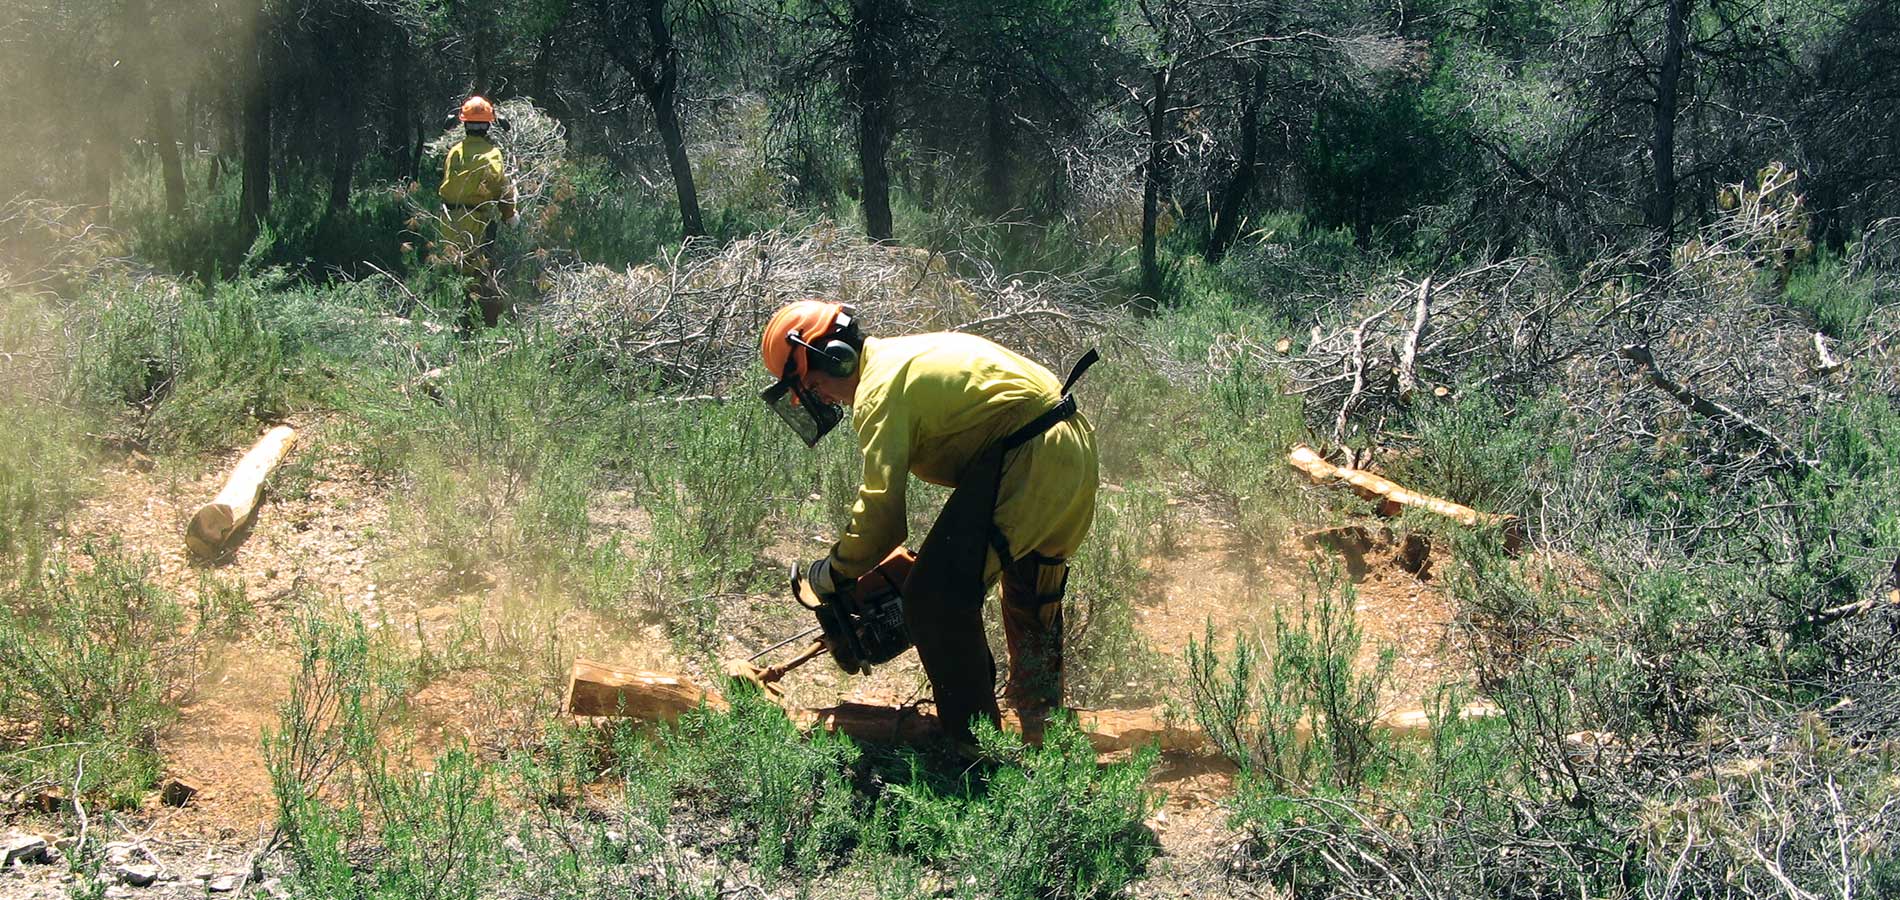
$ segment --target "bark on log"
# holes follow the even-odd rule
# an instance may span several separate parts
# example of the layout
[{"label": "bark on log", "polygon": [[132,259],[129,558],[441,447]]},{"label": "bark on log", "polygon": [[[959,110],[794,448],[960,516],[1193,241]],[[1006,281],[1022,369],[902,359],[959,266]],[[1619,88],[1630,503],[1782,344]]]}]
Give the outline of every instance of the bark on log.
[{"label": "bark on log", "polygon": [[[1322,459],[1313,448],[1300,443],[1294,446],[1288,456],[1290,463],[1318,482],[1340,481],[1350,485],[1370,499],[1377,499],[1395,506],[1409,506],[1427,509],[1468,526],[1487,525],[1503,526],[1509,532],[1517,517],[1483,512],[1440,498],[1414,492],[1380,476],[1348,467],[1337,466]],[[1381,509],[1389,515],[1397,509]]]},{"label": "bark on log", "polygon": [[[569,713],[580,716],[633,718],[648,721],[671,721],[703,703],[714,710],[728,707],[724,697],[679,675],[621,669],[578,658],[572,668],[565,707]],[[908,707],[846,702],[831,707],[787,709],[787,716],[805,728],[821,728],[866,742],[915,745],[931,741],[940,733],[936,715],[930,704]],[[1165,752],[1195,751],[1209,746],[1205,734],[1195,727],[1172,724],[1154,710],[1072,710],[1098,754],[1155,744]],[[1376,726],[1392,734],[1411,736],[1429,734],[1429,719],[1421,709],[1392,711],[1380,717]],[[1016,710],[1003,709],[1003,729],[1025,734],[1024,719]],[[1496,715],[1496,707],[1476,703],[1460,712],[1462,718]],[[1043,720],[1035,718],[1028,722],[1031,739],[1038,737]]]},{"label": "bark on log", "polygon": [[187,547],[200,556],[210,558],[222,551],[226,542],[254,516],[265,480],[284,457],[295,440],[295,430],[289,426],[281,425],[271,429],[242,457],[218,495],[194,514],[187,527],[185,538]]}]

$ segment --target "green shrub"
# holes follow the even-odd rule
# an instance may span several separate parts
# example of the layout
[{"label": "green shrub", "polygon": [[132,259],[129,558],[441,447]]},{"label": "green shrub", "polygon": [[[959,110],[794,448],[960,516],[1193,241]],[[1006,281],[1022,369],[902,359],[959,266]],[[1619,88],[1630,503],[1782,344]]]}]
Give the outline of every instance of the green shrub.
[{"label": "green shrub", "polygon": [[861,755],[850,739],[820,730],[804,733],[784,715],[784,711],[743,686],[734,685],[729,711],[698,710],[661,729],[650,742],[624,728],[615,744],[622,772],[633,795],[632,802],[662,815],[668,797],[683,797],[700,813],[729,817],[739,828],[740,851],[758,871],[768,873],[787,866],[808,874],[839,860],[857,839],[862,803],[853,791],[849,774]]},{"label": "green shrub", "polygon": [[1562,404],[1555,400],[1524,403],[1512,410],[1486,391],[1460,391],[1450,403],[1425,405],[1412,415],[1409,429],[1417,438],[1391,461],[1389,478],[1410,488],[1488,512],[1521,513],[1528,509],[1530,486],[1553,477],[1549,471],[1572,459],[1570,448],[1559,443]]},{"label": "green shrub", "polygon": [[189,452],[248,443],[262,422],[275,422],[315,394],[320,376],[306,370],[301,341],[273,319],[273,310],[286,283],[284,273],[276,272],[218,285],[202,295],[165,279],[118,279],[102,282],[68,312],[82,338],[75,349],[70,382],[83,401],[125,421],[136,440],[162,452]]},{"label": "green shrub", "polygon": [[1298,398],[1288,396],[1276,380],[1237,365],[1214,374],[1198,395],[1191,395],[1199,406],[1199,415],[1179,433],[1173,456],[1199,483],[1232,502],[1239,532],[1262,549],[1274,550],[1291,522],[1311,513],[1305,504],[1298,502],[1300,482],[1285,461],[1289,448],[1307,438]]},{"label": "green shrub", "polygon": [[1363,639],[1353,614],[1357,594],[1347,583],[1307,599],[1297,626],[1276,613],[1269,668],[1262,672],[1260,652],[1250,640],[1236,635],[1228,663],[1221,663],[1210,621],[1204,642],[1189,641],[1188,659],[1194,715],[1217,748],[1237,764],[1281,790],[1324,789],[1351,795],[1377,778],[1384,767],[1374,729],[1381,693],[1389,684],[1393,653],[1389,648],[1380,649],[1371,672],[1360,672],[1357,666]]},{"label": "green shrub", "polygon": [[[498,811],[490,781],[492,773],[466,749],[452,748],[438,755],[427,770],[416,767],[398,732],[390,733],[392,715],[402,702],[406,674],[374,649],[360,618],[332,622],[307,613],[297,620],[299,671],[288,700],[280,707],[278,726],[264,733],[264,755],[279,809],[279,822],[295,866],[288,883],[294,896],[313,898],[466,898],[491,897],[493,876],[502,861]],[[359,852],[368,845],[376,848],[366,864]]]},{"label": "green shrub", "polygon": [[1147,572],[1145,560],[1167,547],[1173,526],[1163,494],[1152,490],[1132,490],[1098,496],[1095,520],[1088,539],[1074,559],[1065,606],[1065,702],[1079,706],[1121,706],[1151,702],[1164,688],[1164,661],[1146,642],[1136,627],[1136,607]]},{"label": "green shrub", "polygon": [[0,398],[0,420],[7,421],[8,437],[0,443],[0,587],[19,574],[41,571],[49,538],[85,490],[85,454],[80,448],[83,420],[55,407]]},{"label": "green shrub", "polygon": [[82,549],[84,564],[77,568],[57,561],[44,573],[26,572],[17,583],[0,587],[0,720],[30,726],[22,748],[0,755],[0,778],[16,786],[58,787],[120,807],[135,805],[160,773],[156,731],[173,715],[166,705],[174,673],[165,666],[167,654],[173,652],[182,616],[172,597],[149,581],[152,562],[127,556],[119,548],[87,545]]},{"label": "green shrub", "polygon": [[980,722],[976,734],[983,753],[1000,762],[980,781],[966,781],[950,790],[940,790],[913,764],[911,781],[889,788],[889,827],[898,846],[910,847],[957,879],[959,897],[1032,898],[1102,898],[1118,896],[1159,850],[1143,823],[1157,802],[1145,785],[1158,757],[1152,747],[1140,749],[1125,761],[1101,766],[1086,734],[1067,716],[1058,716],[1046,726],[1040,747],[1028,748],[1019,737]]},{"label": "green shrub", "polygon": [[1803,266],[1792,275],[1783,293],[1783,302],[1812,316],[1814,324],[1821,332],[1838,341],[1854,342],[1862,338],[1879,303],[1878,282],[1872,277],[1852,275],[1838,258],[1824,255],[1811,263]]}]

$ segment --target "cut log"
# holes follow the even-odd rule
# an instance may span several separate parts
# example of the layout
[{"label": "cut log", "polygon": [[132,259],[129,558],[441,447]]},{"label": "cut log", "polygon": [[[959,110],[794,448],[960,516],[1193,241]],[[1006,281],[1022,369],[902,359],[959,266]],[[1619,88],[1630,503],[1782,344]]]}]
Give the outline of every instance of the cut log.
[{"label": "cut log", "polygon": [[673,674],[621,669],[585,659],[577,659],[572,666],[565,705],[570,713],[589,716],[619,716],[654,721],[671,721],[703,704],[714,709],[726,709],[726,701],[718,693],[700,688],[689,680]]},{"label": "cut log", "polygon": [[[679,675],[620,669],[589,660],[576,660],[571,673],[565,709],[577,716],[624,717],[647,721],[671,721],[703,704],[712,709],[728,708],[724,697]],[[848,702],[829,707],[787,709],[787,716],[803,727],[822,729],[872,743],[918,745],[932,741],[941,731],[932,705],[898,706]],[[1209,746],[1205,734],[1197,728],[1176,724],[1156,710],[1071,710],[1099,754],[1154,744],[1168,752],[1195,751]],[[1377,727],[1397,735],[1421,735],[1430,732],[1425,712],[1413,708],[1381,715]],[[1039,738],[1043,720],[1037,715],[1026,724],[1019,711],[1003,709],[1003,729]],[[1496,715],[1496,707],[1475,703],[1459,713],[1464,718]]]},{"label": "cut log", "polygon": [[1504,529],[1507,547],[1514,547],[1520,540],[1515,516],[1481,512],[1451,501],[1414,492],[1380,476],[1327,462],[1311,447],[1301,444],[1294,446],[1288,456],[1289,462],[1318,482],[1341,482],[1352,486],[1363,496],[1380,502],[1382,515],[1395,515],[1400,507],[1413,507],[1426,509],[1468,526],[1497,526]]},{"label": "cut log", "polygon": [[255,513],[265,480],[282,460],[295,440],[295,430],[286,424],[271,429],[243,456],[218,495],[194,514],[187,527],[185,538],[187,546],[199,556],[209,558],[217,556],[232,536],[251,520]]}]

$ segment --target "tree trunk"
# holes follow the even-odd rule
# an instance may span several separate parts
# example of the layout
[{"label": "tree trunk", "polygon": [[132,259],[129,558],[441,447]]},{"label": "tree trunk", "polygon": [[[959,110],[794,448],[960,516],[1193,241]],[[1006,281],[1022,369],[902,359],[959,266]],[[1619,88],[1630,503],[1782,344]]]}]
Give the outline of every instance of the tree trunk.
[{"label": "tree trunk", "polygon": [[[169,89],[166,65],[154,58],[143,71],[146,103],[151,116],[152,138],[160,160],[168,216],[175,218],[183,213],[185,202],[185,185],[178,143],[177,119]],[[125,9],[127,20],[134,29],[149,32],[157,26],[147,0],[134,0]]]},{"label": "tree trunk", "polygon": [[1686,40],[1686,21],[1691,0],[1665,0],[1665,38],[1657,73],[1650,152],[1653,171],[1652,185],[1645,218],[1652,235],[1657,262],[1666,265],[1673,240],[1676,190],[1675,150],[1676,120],[1679,109],[1678,90],[1681,78]]},{"label": "tree trunk", "polygon": [[655,116],[655,125],[660,134],[676,189],[684,237],[704,235],[696,190],[677,109],[678,62],[679,54],[665,19],[665,0],[645,0],[645,22],[651,41],[654,70],[641,79]]},{"label": "tree trunk", "polygon": [[167,214],[175,219],[184,213],[185,206],[185,182],[175,114],[170,97],[160,77],[155,73],[148,85],[153,120],[154,140],[161,163],[165,193]]},{"label": "tree trunk", "polygon": [[1237,238],[1246,202],[1257,180],[1259,164],[1258,137],[1258,117],[1266,95],[1267,78],[1264,66],[1251,66],[1250,89],[1243,107],[1239,124],[1239,152],[1235,171],[1223,190],[1216,216],[1215,225],[1204,252],[1205,258],[1211,263],[1218,263]]},{"label": "tree trunk", "polygon": [[850,75],[858,106],[857,141],[862,183],[861,200],[867,235],[878,242],[891,242],[894,236],[890,203],[890,178],[887,166],[887,157],[894,133],[891,61],[885,47],[886,11],[884,0],[854,0],[850,39],[851,45]]},{"label": "tree trunk", "polygon": [[411,149],[414,144],[412,137],[414,115],[410,53],[411,49],[406,37],[399,28],[391,28],[390,113],[384,152],[399,177],[412,178],[416,176],[416,159]]},{"label": "tree trunk", "polygon": [[271,99],[269,86],[260,80],[245,87],[242,112],[242,177],[240,207],[241,223],[247,239],[255,236],[270,214],[271,144]]},{"label": "tree trunk", "polygon": [[565,112],[554,95],[552,84],[554,65],[554,50],[558,23],[540,37],[534,64],[531,87],[533,98],[538,105],[556,119],[566,119]]},{"label": "tree trunk", "polygon": [[1009,195],[1010,177],[1009,167],[1010,155],[1007,107],[1005,102],[1007,85],[1003,75],[998,71],[993,70],[987,75],[985,88],[986,120],[984,151],[984,177],[988,211],[991,216],[1001,218],[1017,206]]},{"label": "tree trunk", "polygon": [[329,195],[324,217],[326,224],[333,223],[346,213],[355,169],[360,155],[360,145],[357,84],[352,73],[339,71],[336,94],[333,99],[335,120],[332,129],[333,153]]},{"label": "tree trunk", "polygon": [[1144,170],[1144,183],[1140,254],[1143,300],[1144,308],[1153,312],[1161,293],[1162,278],[1158,260],[1157,233],[1160,205],[1168,176],[1168,145],[1170,137],[1167,131],[1166,110],[1169,102],[1170,74],[1166,68],[1157,68],[1153,73],[1152,95],[1147,111],[1149,154]]}]

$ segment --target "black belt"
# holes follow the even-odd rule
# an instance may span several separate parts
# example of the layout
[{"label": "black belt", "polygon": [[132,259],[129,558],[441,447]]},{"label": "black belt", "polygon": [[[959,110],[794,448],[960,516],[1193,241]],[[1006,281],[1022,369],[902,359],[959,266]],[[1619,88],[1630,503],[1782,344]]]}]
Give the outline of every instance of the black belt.
[{"label": "black belt", "polygon": [[1092,348],[1076,363],[1062,387],[1063,397],[1056,406],[1003,438],[1000,445],[1006,453],[1040,436],[1058,424],[1072,417],[1077,411],[1077,404],[1070,390],[1079,379],[1099,358],[1098,353]]},{"label": "black belt", "polygon": [[[1052,428],[1075,415],[1079,408],[1070,390],[1087,370],[1100,359],[1096,350],[1090,348],[1072,368],[1062,387],[1063,396],[1057,405],[1003,438],[1000,442],[1002,452],[1007,453],[1041,436]],[[990,540],[1003,566],[1008,566],[1016,560],[1001,529],[992,522],[990,529]],[[1000,485],[1003,468],[999,463],[997,477]]]}]

